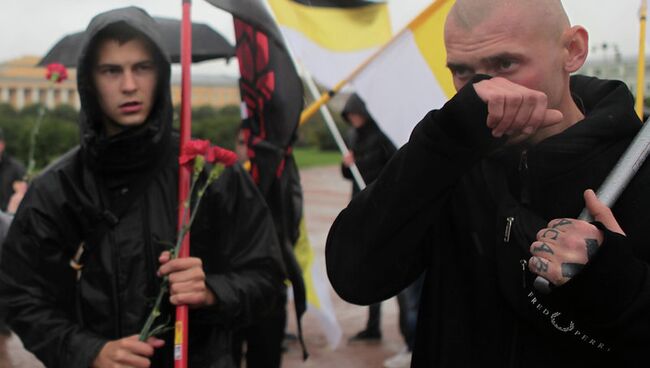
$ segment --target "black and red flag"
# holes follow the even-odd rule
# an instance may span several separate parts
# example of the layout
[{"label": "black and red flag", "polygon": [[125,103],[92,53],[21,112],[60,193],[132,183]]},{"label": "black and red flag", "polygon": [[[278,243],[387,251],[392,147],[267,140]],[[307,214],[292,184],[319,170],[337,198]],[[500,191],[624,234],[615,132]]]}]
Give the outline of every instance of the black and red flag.
[{"label": "black and red flag", "polygon": [[242,132],[248,147],[248,154],[251,164],[250,172],[266,200],[274,219],[289,279],[292,283],[299,333],[302,342],[300,318],[306,309],[306,292],[301,270],[292,249],[299,236],[299,224],[302,217],[302,192],[297,168],[292,153],[292,145],[295,140],[301,112],[303,108],[303,87],[279,28],[261,0],[207,0],[210,4],[233,14],[236,39],[236,53],[240,68],[240,92],[243,103],[243,113]]}]

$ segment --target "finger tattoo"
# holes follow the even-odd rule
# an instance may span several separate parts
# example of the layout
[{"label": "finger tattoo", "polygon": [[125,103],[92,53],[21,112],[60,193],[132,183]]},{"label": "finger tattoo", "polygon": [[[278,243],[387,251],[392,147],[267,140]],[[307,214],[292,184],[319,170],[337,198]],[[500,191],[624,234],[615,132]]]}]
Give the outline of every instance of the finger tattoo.
[{"label": "finger tattoo", "polygon": [[576,275],[584,268],[584,264],[574,263],[562,263],[561,267],[562,275],[563,277],[568,278],[572,278]]},{"label": "finger tattoo", "polygon": [[[557,230],[553,229],[548,229],[550,230],[546,230],[542,235],[542,237],[548,237],[548,238],[553,240],[557,240],[559,233]],[[551,234],[551,236],[548,236],[548,234]]]},{"label": "finger tattoo", "polygon": [[543,252],[551,254],[554,254],[553,250],[545,243],[542,243],[542,244],[538,246],[533,248],[533,252]]},{"label": "finger tattoo", "polygon": [[598,241],[595,239],[585,239],[587,252],[587,260],[591,260],[598,250],[599,246]]},{"label": "finger tattoo", "polygon": [[572,222],[566,219],[562,219],[557,223],[552,226],[553,229],[557,228],[561,226],[568,225],[572,224]]},{"label": "finger tattoo", "polygon": [[533,266],[534,267],[536,272],[542,272],[546,273],[548,270],[548,265],[539,258],[535,258],[535,260]]}]

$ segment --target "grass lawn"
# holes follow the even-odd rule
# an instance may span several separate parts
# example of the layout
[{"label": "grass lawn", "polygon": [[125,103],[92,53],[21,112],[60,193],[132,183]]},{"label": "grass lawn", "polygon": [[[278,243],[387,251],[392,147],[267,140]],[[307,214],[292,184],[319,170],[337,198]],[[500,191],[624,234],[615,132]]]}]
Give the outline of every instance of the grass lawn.
[{"label": "grass lawn", "polygon": [[339,165],[341,162],[341,154],[337,151],[323,151],[313,148],[294,148],[294,155],[299,169],[302,169],[312,167],[334,165]]}]

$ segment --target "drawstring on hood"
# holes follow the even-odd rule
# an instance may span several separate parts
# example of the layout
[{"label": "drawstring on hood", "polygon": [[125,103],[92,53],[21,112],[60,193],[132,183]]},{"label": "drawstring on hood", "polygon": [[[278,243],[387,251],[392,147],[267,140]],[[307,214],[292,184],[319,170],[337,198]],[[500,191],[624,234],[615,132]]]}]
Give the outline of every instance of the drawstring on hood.
[{"label": "drawstring on hood", "polygon": [[[78,63],[78,89],[81,102],[80,122],[81,146],[84,162],[90,169],[107,177],[118,175],[127,181],[138,176],[144,170],[150,169],[165,156],[170,147],[173,111],[169,84],[171,71],[169,58],[164,51],[163,44],[155,22],[144,10],[136,7],[127,7],[103,13],[92,19],[85,33],[83,46]],[[135,30],[151,42],[158,73],[157,87],[151,112],[145,123],[136,127],[129,127],[114,136],[107,136],[103,130],[104,114],[99,106],[93,82],[94,56],[98,42],[97,35],[110,26],[122,24]]]}]

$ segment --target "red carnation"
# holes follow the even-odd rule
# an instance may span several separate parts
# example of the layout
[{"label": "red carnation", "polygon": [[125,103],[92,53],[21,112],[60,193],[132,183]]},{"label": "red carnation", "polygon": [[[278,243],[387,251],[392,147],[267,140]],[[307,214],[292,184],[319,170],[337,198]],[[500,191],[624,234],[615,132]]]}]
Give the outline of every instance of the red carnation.
[{"label": "red carnation", "polygon": [[68,78],[67,70],[63,64],[57,63],[52,63],[47,65],[46,70],[46,79],[55,83],[60,83]]},{"label": "red carnation", "polygon": [[210,142],[207,140],[191,140],[183,146],[179,160],[179,165],[184,165],[192,161],[198,155],[206,156],[210,148]]},{"label": "red carnation", "polygon": [[221,163],[225,166],[231,166],[237,162],[237,155],[233,151],[217,146],[212,146],[209,151],[206,157],[206,161],[213,163]]}]

